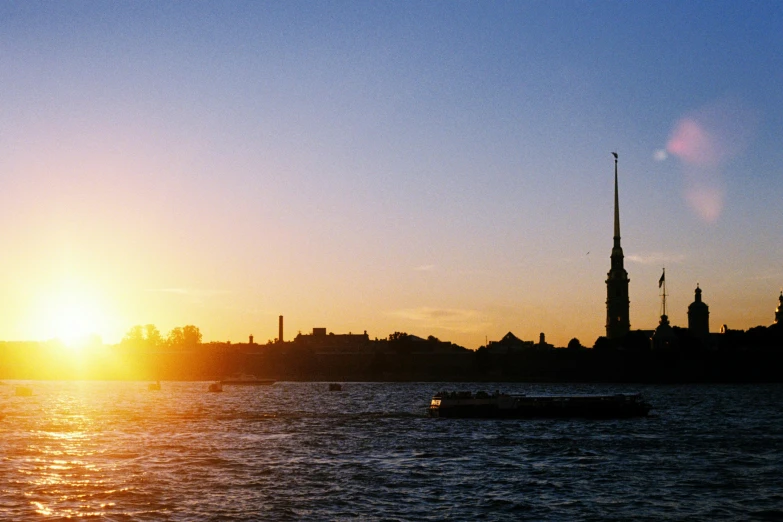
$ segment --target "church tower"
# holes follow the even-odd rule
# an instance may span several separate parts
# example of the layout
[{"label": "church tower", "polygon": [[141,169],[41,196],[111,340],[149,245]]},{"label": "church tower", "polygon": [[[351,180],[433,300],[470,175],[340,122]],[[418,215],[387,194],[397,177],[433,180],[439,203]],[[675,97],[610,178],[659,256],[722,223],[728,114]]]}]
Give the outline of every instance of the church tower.
[{"label": "church tower", "polygon": [[610,339],[620,338],[626,335],[630,330],[629,313],[629,296],[628,292],[629,280],[628,275],[624,267],[624,257],[621,245],[619,211],[618,180],[618,153],[612,153],[615,161],[614,196],[614,242],[611,254],[611,268],[607,275],[607,302],[606,337]]},{"label": "church tower", "polygon": [[709,309],[707,304],[702,301],[702,292],[697,282],[697,287],[695,290],[695,301],[688,306],[688,329],[693,336],[702,339],[706,339],[709,335]]},{"label": "church tower", "polygon": [[775,319],[775,324],[779,324],[783,325],[783,292],[782,290],[780,295],[778,307],[776,308]]}]

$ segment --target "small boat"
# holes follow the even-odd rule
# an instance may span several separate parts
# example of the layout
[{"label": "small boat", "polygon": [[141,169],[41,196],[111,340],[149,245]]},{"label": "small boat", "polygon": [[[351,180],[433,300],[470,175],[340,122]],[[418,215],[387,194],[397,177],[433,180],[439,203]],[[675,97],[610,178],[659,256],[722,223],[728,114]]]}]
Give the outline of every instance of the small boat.
[{"label": "small boat", "polygon": [[214,382],[209,385],[208,390],[210,392],[221,392],[223,391],[222,387],[222,383],[219,381],[215,382]]},{"label": "small boat", "polygon": [[609,419],[647,416],[652,406],[639,394],[587,395],[512,395],[500,393],[489,394],[479,391],[475,395],[470,392],[439,392],[433,397],[429,409],[429,416],[451,418],[594,418]]},{"label": "small boat", "polygon": [[265,380],[259,379],[253,375],[245,374],[232,375],[227,379],[220,381],[222,385],[237,385],[260,386],[266,386],[274,384],[277,381],[271,380]]},{"label": "small boat", "polygon": [[151,391],[159,391],[161,388],[160,382],[158,381],[154,382],[156,383],[149,383],[148,386],[148,390]]},{"label": "small boat", "polygon": [[15,396],[22,397],[27,397],[32,396],[32,388],[28,386],[24,386],[20,385],[15,387]]},{"label": "small boat", "polygon": [[342,391],[342,387],[341,384],[337,383],[330,383],[329,386],[329,391]]}]

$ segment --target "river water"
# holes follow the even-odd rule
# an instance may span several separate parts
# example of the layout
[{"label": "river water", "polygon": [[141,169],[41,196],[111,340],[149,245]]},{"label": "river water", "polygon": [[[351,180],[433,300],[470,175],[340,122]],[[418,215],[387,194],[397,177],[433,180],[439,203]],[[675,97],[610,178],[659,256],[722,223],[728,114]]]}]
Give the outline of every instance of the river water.
[{"label": "river water", "polygon": [[[14,381],[0,387],[0,520],[44,520],[98,518],[106,520],[756,520],[783,520],[783,385],[685,386],[378,383],[345,383],[341,392],[329,392],[327,383],[278,383],[269,387],[225,387],[224,393],[206,393],[208,383],[162,382],[160,391],[148,391],[142,382],[31,382],[32,397],[14,397]],[[424,415],[430,398],[438,389],[530,393],[608,393],[641,391],[654,408],[649,418],[622,420],[495,420],[430,419]]]}]

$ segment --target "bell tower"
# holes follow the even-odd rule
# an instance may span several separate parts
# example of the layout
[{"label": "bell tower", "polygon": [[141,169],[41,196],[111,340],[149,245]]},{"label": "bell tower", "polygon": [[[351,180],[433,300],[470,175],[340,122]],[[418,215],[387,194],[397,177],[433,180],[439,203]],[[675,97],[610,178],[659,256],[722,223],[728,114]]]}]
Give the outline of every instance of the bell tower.
[{"label": "bell tower", "polygon": [[695,301],[688,306],[688,329],[694,336],[705,340],[709,335],[709,309],[706,303],[702,302],[702,292],[697,282],[697,287],[695,290]]},{"label": "bell tower", "polygon": [[629,282],[628,274],[624,268],[624,257],[621,245],[619,209],[618,180],[618,154],[613,152],[615,166],[614,175],[614,228],[613,247],[611,253],[611,268],[607,275],[607,299],[606,338],[613,339],[623,337],[630,331],[629,312],[629,296],[628,292]]},{"label": "bell tower", "polygon": [[782,289],[779,299],[779,303],[776,309],[775,316],[775,323],[778,324],[783,324],[783,291]]}]

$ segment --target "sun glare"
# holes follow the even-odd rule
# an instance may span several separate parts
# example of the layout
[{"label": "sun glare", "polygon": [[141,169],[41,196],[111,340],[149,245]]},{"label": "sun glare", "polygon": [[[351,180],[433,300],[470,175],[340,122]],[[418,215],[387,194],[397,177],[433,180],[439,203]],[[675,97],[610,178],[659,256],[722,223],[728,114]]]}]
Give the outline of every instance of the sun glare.
[{"label": "sun glare", "polygon": [[102,311],[96,300],[82,291],[76,291],[71,289],[53,296],[47,300],[46,320],[47,330],[46,337],[57,339],[69,348],[79,349],[89,344],[92,338],[97,335],[105,321]]}]

